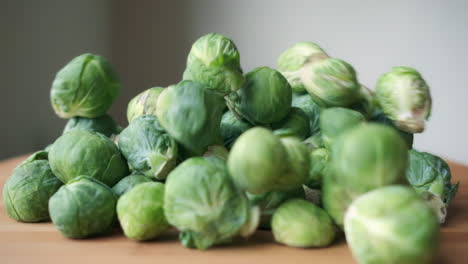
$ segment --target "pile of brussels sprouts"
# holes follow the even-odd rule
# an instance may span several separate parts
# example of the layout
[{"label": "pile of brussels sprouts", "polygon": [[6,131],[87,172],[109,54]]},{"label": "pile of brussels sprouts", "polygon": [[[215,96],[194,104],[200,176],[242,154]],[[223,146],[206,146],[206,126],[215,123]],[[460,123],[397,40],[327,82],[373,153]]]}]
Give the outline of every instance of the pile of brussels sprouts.
[{"label": "pile of brussels sprouts", "polygon": [[106,113],[119,93],[121,85],[110,64],[101,56],[84,54],[73,59],[57,73],[51,89],[51,104],[58,116],[69,120],[61,136],[44,150],[35,153],[16,168],[4,187],[3,196],[8,216],[22,222],[51,221],[64,236],[71,238],[86,238],[107,234],[120,225],[125,235],[132,240],[153,240],[172,227],[178,230],[181,243],[188,248],[204,249],[250,236],[258,229],[271,230],[276,241],[292,247],[327,247],[344,234],[358,263],[430,263],[437,251],[439,224],[444,222],[449,204],[455,195],[458,184],[452,185],[449,166],[439,157],[412,149],[413,134],[422,132],[431,110],[431,98],[428,84],[414,68],[396,67],[379,77],[374,92],[359,83],[355,69],[345,61],[330,56],[319,46],[310,42],[298,42],[279,56],[277,69],[260,67],[244,74],[240,64],[240,55],[233,41],[220,34],[208,34],[198,39],[191,48],[181,82],[167,87],[155,87],[145,90],[130,101],[127,108],[128,127],[122,128]]}]

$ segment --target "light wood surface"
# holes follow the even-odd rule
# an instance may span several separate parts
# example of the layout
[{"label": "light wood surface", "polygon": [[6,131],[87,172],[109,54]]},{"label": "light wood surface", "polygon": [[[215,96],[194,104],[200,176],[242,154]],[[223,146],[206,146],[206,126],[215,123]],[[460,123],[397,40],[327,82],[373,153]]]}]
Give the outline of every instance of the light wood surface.
[{"label": "light wood surface", "polygon": [[[251,263],[282,264],[305,263],[321,264],[344,263],[355,263],[342,237],[330,247],[321,249],[299,249],[283,246],[274,242],[270,233],[265,231],[260,231],[248,240],[239,240],[232,244],[224,246],[219,246],[203,251],[184,248],[178,241],[176,232],[172,231],[155,241],[142,243],[128,240],[117,230],[114,234],[104,237],[85,240],[73,240],[64,238],[54,227],[51,223],[41,223],[29,224],[19,223],[7,217],[2,201],[0,205],[0,264],[21,263],[35,264],[44,263],[113,263],[171,263],[210,264],[233,263],[240,264]],[[447,223],[442,227],[441,249],[436,263],[468,263],[468,167],[456,164],[450,163],[453,175],[454,181],[461,181],[459,192],[450,209]],[[26,156],[0,161],[0,185],[2,189],[5,182],[16,165],[23,160]]]}]

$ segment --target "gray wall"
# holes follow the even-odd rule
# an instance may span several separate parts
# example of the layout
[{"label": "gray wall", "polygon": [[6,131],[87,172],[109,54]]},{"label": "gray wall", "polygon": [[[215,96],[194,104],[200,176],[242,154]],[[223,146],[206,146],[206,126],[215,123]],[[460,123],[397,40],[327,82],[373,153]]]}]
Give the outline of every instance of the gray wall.
[{"label": "gray wall", "polygon": [[0,43],[7,59],[1,71],[2,79],[0,112],[9,114],[0,115],[0,158],[31,150],[49,142],[58,135],[64,122],[54,116],[48,101],[48,93],[54,73],[73,56],[85,51],[103,54],[113,62],[124,83],[122,95],[112,109],[112,114],[125,125],[125,108],[129,99],[140,91],[155,85],[164,86],[178,81],[184,68],[185,58],[192,42],[198,37],[209,32],[218,32],[230,36],[238,45],[244,70],[265,65],[274,67],[278,54],[293,43],[306,40],[317,42],[331,55],[349,61],[359,73],[360,82],[373,87],[379,75],[389,70],[392,66],[404,65],[416,67],[430,84],[434,101],[433,114],[425,132],[415,138],[417,148],[468,164],[468,127],[466,102],[468,91],[464,86],[465,73],[468,69],[468,17],[464,14],[468,8],[468,1],[459,0],[445,1],[340,1],[336,0],[320,1],[248,1],[208,0],[186,1],[48,1],[10,1],[1,11],[9,15],[1,15],[7,41]]}]

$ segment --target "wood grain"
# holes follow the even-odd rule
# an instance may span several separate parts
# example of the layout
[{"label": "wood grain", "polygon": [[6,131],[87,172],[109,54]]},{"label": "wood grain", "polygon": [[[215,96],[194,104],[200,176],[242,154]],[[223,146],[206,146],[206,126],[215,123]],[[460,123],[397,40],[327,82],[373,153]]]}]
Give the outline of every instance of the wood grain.
[{"label": "wood grain", "polygon": [[[0,203],[0,264],[19,263],[37,264],[42,263],[110,263],[114,264],[123,263],[180,263],[202,264],[237,263],[273,264],[312,263],[316,264],[327,263],[355,263],[342,237],[330,247],[321,249],[299,249],[283,246],[274,242],[270,232],[260,231],[248,240],[239,240],[232,244],[224,246],[218,246],[205,251],[201,251],[184,248],[177,240],[177,233],[173,230],[157,240],[150,242],[136,242],[126,239],[118,229],[109,236],[85,240],[73,240],[64,238],[54,227],[51,223],[26,224],[17,222],[7,217],[2,203]],[[459,192],[450,209],[447,222],[442,228],[441,246],[439,256],[436,263],[468,263],[468,167],[450,162],[454,181],[460,181],[460,187]],[[27,156],[0,161],[0,185],[3,190],[3,185],[15,166]]]}]

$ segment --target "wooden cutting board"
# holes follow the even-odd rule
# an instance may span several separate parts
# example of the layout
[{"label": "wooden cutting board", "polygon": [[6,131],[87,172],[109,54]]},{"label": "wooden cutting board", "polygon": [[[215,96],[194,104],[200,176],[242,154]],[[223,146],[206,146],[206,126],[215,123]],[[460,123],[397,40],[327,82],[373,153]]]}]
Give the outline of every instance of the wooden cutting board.
[{"label": "wooden cutting board", "polygon": [[[282,264],[305,263],[319,264],[324,263],[355,263],[343,238],[339,239],[331,247],[320,249],[300,249],[287,247],[274,242],[270,232],[260,231],[248,240],[240,240],[228,245],[215,247],[205,251],[184,248],[177,240],[177,235],[175,231],[169,232],[157,240],[149,242],[137,242],[126,239],[118,229],[113,235],[98,238],[83,240],[73,240],[65,238],[57,231],[51,223],[41,223],[29,224],[19,223],[7,217],[4,208],[2,199],[0,206],[0,264],[21,263],[35,264],[44,263],[78,263],[82,264],[109,263],[115,264],[122,263],[126,264],[143,262],[154,263],[188,263],[192,264],[229,263],[245,264],[249,263]],[[450,209],[447,222],[442,228],[441,249],[436,263],[468,263],[468,167],[450,162],[454,181],[460,181],[460,187],[459,192]],[[6,180],[16,165],[27,157],[22,156],[0,162],[0,185],[2,189]]]}]

